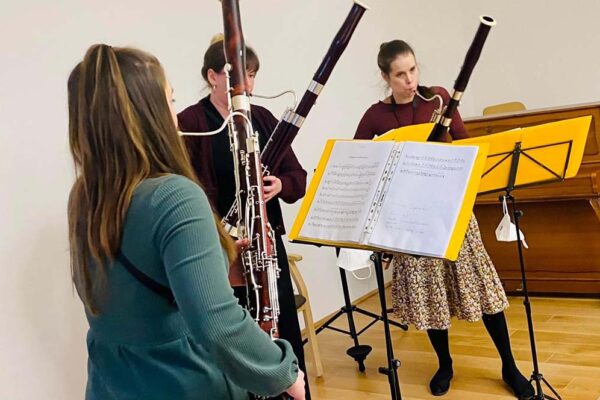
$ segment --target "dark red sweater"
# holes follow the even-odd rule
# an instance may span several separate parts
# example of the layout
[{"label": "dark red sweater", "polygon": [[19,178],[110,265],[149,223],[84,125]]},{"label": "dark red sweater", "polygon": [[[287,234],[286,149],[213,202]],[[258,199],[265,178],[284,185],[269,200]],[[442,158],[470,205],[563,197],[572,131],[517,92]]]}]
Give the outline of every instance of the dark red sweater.
[{"label": "dark red sweater", "polygon": [[[300,164],[291,147],[287,153],[281,165],[277,171],[272,171],[272,175],[278,177],[282,183],[282,191],[267,203],[267,210],[270,223],[278,234],[284,234],[285,230],[279,198],[288,203],[294,203],[305,195],[307,174]],[[211,136],[197,137],[185,135],[184,139],[191,159],[192,166],[204,188],[214,208],[218,209],[219,190],[223,191],[231,188],[235,185],[235,181],[226,181],[218,180],[215,171],[215,164]],[[206,113],[210,100],[206,97],[178,114],[179,129],[184,132],[203,132],[211,130]],[[251,109],[253,128],[260,133],[262,144],[270,136],[277,123],[277,119],[264,107],[252,105]],[[227,151],[221,156],[232,158],[231,152]]]},{"label": "dark red sweater", "polygon": [[[428,102],[416,97],[414,102],[405,104],[388,104],[381,101],[371,106],[364,114],[358,126],[354,139],[372,139],[393,129],[405,126],[430,122],[434,110],[438,108],[439,103],[436,99]],[[468,137],[466,129],[458,111],[454,115],[450,128],[450,133],[453,139],[457,140]],[[444,105],[448,103],[450,97],[447,91],[441,87],[431,87],[430,89],[436,94],[440,94],[444,101]]]}]

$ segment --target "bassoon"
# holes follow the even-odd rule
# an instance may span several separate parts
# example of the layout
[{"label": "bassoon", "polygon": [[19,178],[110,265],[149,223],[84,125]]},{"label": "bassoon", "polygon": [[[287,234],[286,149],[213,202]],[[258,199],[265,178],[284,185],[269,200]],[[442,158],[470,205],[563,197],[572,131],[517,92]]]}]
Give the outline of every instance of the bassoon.
[{"label": "bassoon", "polygon": [[[345,20],[336,35],[313,77],[308,87],[295,110],[287,109],[271,134],[261,154],[264,175],[275,174],[307,116],[317,99],[342,54],[346,48],[361,18],[368,7],[359,1],[355,0]],[[223,220],[226,229],[232,236],[238,236],[235,231],[237,216],[237,203],[234,203]]]},{"label": "bassoon", "polygon": [[236,202],[240,205],[235,223],[238,239],[248,239],[248,247],[240,254],[250,298],[249,310],[259,326],[273,338],[278,338],[279,300],[277,286],[277,280],[279,272],[274,233],[268,221],[264,193],[258,136],[252,127],[249,96],[246,86],[246,72],[245,45],[242,29],[238,0],[221,0],[224,28],[224,50],[226,62],[225,68],[228,84],[228,103],[231,116],[229,120],[229,130],[230,144],[233,155],[236,190]]},{"label": "bassoon", "polygon": [[450,142],[451,138],[449,131],[453,116],[458,107],[474,68],[479,58],[491,27],[495,25],[496,21],[492,17],[486,16],[480,16],[480,24],[473,40],[469,48],[458,76],[455,82],[453,93],[441,117],[434,126],[428,138],[428,141],[445,142]]}]

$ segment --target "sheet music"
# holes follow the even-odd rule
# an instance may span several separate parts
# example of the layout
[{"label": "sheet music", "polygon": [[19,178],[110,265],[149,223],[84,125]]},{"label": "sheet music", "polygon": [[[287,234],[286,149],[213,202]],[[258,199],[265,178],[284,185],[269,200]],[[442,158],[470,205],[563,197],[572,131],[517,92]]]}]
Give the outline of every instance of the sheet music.
[{"label": "sheet music", "polygon": [[370,207],[381,176],[394,146],[394,142],[381,142],[341,141],[335,143],[326,168],[306,219],[301,230],[300,236],[336,241],[359,242],[367,216],[372,211]]},{"label": "sheet music", "polygon": [[403,147],[398,162],[382,204],[380,212],[368,241],[370,245],[407,253],[440,257],[444,256],[457,219],[470,175],[477,153],[477,146],[449,146],[426,143],[406,142]]}]

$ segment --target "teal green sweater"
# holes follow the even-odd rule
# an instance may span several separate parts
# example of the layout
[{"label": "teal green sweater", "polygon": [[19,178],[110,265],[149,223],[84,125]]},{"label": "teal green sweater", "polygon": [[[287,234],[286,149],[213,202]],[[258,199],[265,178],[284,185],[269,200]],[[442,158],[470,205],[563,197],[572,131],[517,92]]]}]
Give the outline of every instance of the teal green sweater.
[{"label": "teal green sweater", "polygon": [[261,331],[245,309],[239,306],[228,281],[226,258],[219,242],[211,209],[205,194],[198,185],[181,176],[170,175],[143,181],[136,189],[125,221],[121,249],[137,268],[157,281],[172,288],[179,310],[141,284],[118,261],[108,266],[106,283],[95,293],[102,311],[97,317],[88,314],[89,328],[87,342],[89,355],[86,400],[158,399],[162,400],[209,399],[245,399],[248,391],[262,395],[280,394],[295,381],[298,373],[297,362],[289,344],[284,341],[272,341],[267,334]]}]

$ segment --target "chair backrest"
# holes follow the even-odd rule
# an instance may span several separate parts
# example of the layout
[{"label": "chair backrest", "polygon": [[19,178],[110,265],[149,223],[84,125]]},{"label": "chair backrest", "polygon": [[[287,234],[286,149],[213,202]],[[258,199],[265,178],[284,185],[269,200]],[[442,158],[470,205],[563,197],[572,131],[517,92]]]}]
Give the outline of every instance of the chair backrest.
[{"label": "chair backrest", "polygon": [[310,345],[317,377],[322,377],[324,373],[316,334],[315,325],[312,314],[308,292],[306,285],[296,263],[302,260],[302,255],[287,253],[291,277],[299,293],[295,297],[297,311],[302,313],[305,325],[304,335],[306,335],[306,339],[302,343],[308,342]]},{"label": "chair backrest", "polygon": [[483,115],[487,115],[503,113],[517,111],[521,111],[527,109],[523,103],[516,101],[510,102],[504,103],[488,106],[483,109]]},{"label": "chair backrest", "polygon": [[297,254],[290,253],[288,256],[288,261],[290,270],[290,274],[293,281],[300,295],[307,299],[308,297],[308,291],[306,285],[302,276],[300,273],[296,263],[297,262],[302,260],[302,256]]}]

